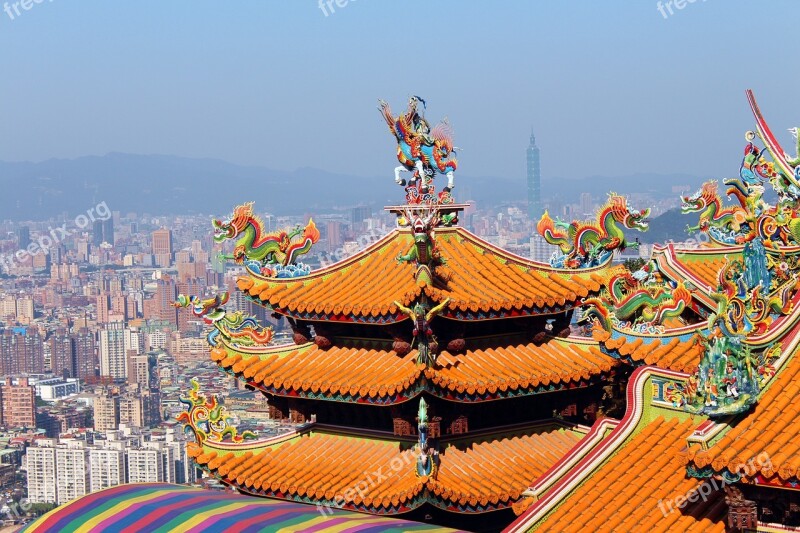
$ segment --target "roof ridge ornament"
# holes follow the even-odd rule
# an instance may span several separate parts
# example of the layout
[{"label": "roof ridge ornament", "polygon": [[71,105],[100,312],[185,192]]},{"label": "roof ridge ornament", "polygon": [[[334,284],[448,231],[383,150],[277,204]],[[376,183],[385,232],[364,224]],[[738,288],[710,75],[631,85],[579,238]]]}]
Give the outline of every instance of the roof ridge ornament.
[{"label": "roof ridge ornament", "polygon": [[308,253],[320,237],[320,233],[311,217],[304,229],[299,225],[292,229],[285,229],[269,233],[265,229],[262,219],[253,213],[253,202],[248,202],[235,208],[231,217],[224,221],[213,219],[214,241],[218,243],[238,238],[232,254],[220,255],[221,259],[231,259],[238,264],[244,264],[247,269],[262,276],[280,278],[291,278],[307,275],[312,271],[310,266],[298,261],[299,257]]},{"label": "roof ridge ornament", "polygon": [[606,203],[598,210],[595,221],[581,221],[577,220],[567,223],[557,218],[553,220],[547,211],[543,214],[536,227],[537,231],[549,244],[558,246],[559,250],[554,253],[550,260],[551,266],[558,268],[578,269],[598,266],[610,261],[614,251],[618,250],[623,251],[628,248],[637,249],[639,245],[638,241],[626,241],[623,229],[634,229],[644,232],[649,228],[650,207],[641,211],[630,208],[626,197],[611,192]]},{"label": "roof ridge ornament", "polygon": [[[454,204],[451,192],[454,187],[454,173],[457,167],[457,162],[452,129],[447,118],[432,128],[424,117],[425,101],[417,96],[412,96],[404,113],[394,116],[388,103],[379,99],[379,109],[391,132],[397,141],[397,158],[401,165],[395,168],[395,182],[405,188],[407,204]],[[434,182],[435,174],[444,174],[447,178],[447,185],[437,194]],[[408,181],[400,176],[405,172],[411,172],[413,177]],[[417,106],[422,103],[423,113]]]}]

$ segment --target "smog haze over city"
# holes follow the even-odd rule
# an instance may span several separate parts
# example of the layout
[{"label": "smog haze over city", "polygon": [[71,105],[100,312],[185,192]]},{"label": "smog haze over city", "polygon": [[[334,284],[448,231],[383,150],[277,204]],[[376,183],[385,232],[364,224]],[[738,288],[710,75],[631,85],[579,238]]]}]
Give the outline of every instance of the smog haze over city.
[{"label": "smog haze over city", "polygon": [[800,115],[793,66],[800,6],[796,0],[616,0],[596,1],[329,0],[143,1],[0,0],[0,464],[0,533],[15,531],[289,531],[635,531],[641,523],[684,531],[800,531],[797,409],[764,409],[784,389],[796,394],[800,281]]}]

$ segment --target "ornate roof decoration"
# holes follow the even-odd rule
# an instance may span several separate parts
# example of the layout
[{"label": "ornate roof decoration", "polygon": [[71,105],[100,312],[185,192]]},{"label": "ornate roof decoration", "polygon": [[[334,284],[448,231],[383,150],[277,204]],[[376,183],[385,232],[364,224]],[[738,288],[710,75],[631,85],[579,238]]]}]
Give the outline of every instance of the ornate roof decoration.
[{"label": "ornate roof decoration", "polygon": [[[702,212],[698,225],[688,227],[689,231],[699,231],[707,233],[711,239],[720,244],[743,244],[759,238],[767,249],[800,248],[800,216],[800,158],[789,156],[778,142],[763,117],[752,92],[748,89],[747,97],[756,120],[756,130],[745,132],[746,143],[738,178],[725,179],[726,194],[735,198],[739,205],[723,207],[715,181],[706,182],[698,192],[691,196],[681,196],[683,213]],[[764,200],[763,195],[767,182],[778,195],[777,205],[771,205]],[[757,137],[766,147],[762,149],[753,144]],[[797,138],[797,128],[791,128],[791,132]]]},{"label": "ornate roof decoration", "polygon": [[546,211],[537,224],[537,231],[548,243],[559,247],[559,251],[554,253],[549,263],[554,267],[574,269],[592,267],[607,263],[615,250],[623,251],[628,248],[638,248],[638,242],[626,241],[623,228],[647,231],[649,224],[647,218],[650,213],[650,208],[640,211],[629,208],[626,197],[610,192],[608,201],[598,211],[595,221],[575,221],[567,223],[557,219],[553,220]]},{"label": "ornate roof decoration", "polygon": [[[422,204],[433,205],[454,203],[450,192],[454,187],[454,175],[457,165],[452,137],[452,130],[446,118],[432,129],[424,117],[425,101],[417,96],[411,96],[406,112],[394,117],[387,101],[379,100],[379,109],[391,132],[397,141],[397,157],[401,165],[395,168],[395,182],[405,188],[408,205]],[[437,173],[446,175],[448,181],[446,187],[437,195],[433,181]],[[400,176],[404,172],[412,172],[412,178],[408,182]]]},{"label": "ornate roof decoration", "polygon": [[209,399],[199,391],[199,384],[196,379],[192,378],[188,397],[179,397],[180,402],[186,405],[186,410],[177,416],[178,421],[184,423],[184,430],[193,433],[198,444],[202,444],[207,441],[220,442],[228,440],[235,443],[240,443],[250,439],[254,439],[258,436],[252,431],[246,430],[240,434],[234,426],[230,425],[230,419],[227,415],[226,408],[218,403],[216,394]]},{"label": "ornate roof decoration", "polygon": [[319,399],[333,399],[341,402],[385,405],[405,402],[425,392],[455,402],[477,402],[585,387],[600,380],[601,376],[613,371],[617,363],[590,340],[552,338],[543,343],[510,341],[507,346],[493,347],[470,343],[462,353],[452,353],[445,347],[441,349],[433,367],[418,363],[419,354],[415,349],[401,356],[391,348],[391,343],[369,342],[338,344],[324,349],[313,343],[268,347],[235,345],[220,331],[210,337],[215,346],[211,351],[211,358],[224,370],[262,391],[279,396]]},{"label": "ornate roof decoration", "polygon": [[225,313],[221,306],[226,304],[229,299],[229,292],[223,292],[213,297],[205,299],[195,296],[179,294],[177,299],[172,305],[178,308],[190,308],[193,315],[202,318],[206,324],[210,324],[219,320],[223,317]]},{"label": "ornate roof decoration", "polygon": [[219,243],[238,238],[232,255],[222,255],[223,258],[234,260],[238,264],[244,264],[249,270],[265,277],[284,278],[292,278],[307,275],[311,272],[310,266],[296,262],[300,256],[307,254],[320,237],[320,233],[311,218],[305,228],[297,227],[291,230],[283,230],[272,233],[266,233],[261,219],[253,213],[253,202],[248,202],[235,208],[233,214],[228,220],[222,221],[215,218],[212,222],[214,230],[214,240]]},{"label": "ornate roof decoration", "polygon": [[682,281],[676,283],[662,278],[655,262],[651,261],[635,272],[630,272],[627,268],[620,266],[597,297],[583,299],[584,316],[598,319],[603,328],[610,332],[612,328],[617,330],[651,334],[664,333],[666,323],[681,316],[686,308],[691,308],[694,304],[692,294]]},{"label": "ornate roof decoration", "polygon": [[[295,434],[236,448],[207,442],[202,446],[192,443],[187,446],[187,453],[207,472],[248,494],[323,505],[381,515],[407,512],[427,503],[442,509],[464,513],[479,513],[509,508],[523,497],[522,493],[530,483],[580,441],[585,431],[570,425],[551,420],[533,426],[504,428],[498,433],[486,432],[472,436],[468,444],[461,435],[440,438],[442,449],[438,456],[425,456],[430,474],[418,474],[419,450],[417,446],[418,436],[401,439],[381,432],[361,433],[343,433],[341,427],[328,428],[318,423]],[[434,459],[439,466],[434,473]]]}]

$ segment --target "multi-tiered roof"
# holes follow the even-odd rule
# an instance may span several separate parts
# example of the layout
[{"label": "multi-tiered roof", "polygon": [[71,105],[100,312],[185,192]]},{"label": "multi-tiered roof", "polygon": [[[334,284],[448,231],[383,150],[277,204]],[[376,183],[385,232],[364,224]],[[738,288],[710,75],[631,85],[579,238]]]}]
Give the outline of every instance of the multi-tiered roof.
[{"label": "multi-tiered roof", "polygon": [[[546,214],[536,228],[557,250],[548,266],[497,249],[456,224],[461,207],[452,200],[454,161],[448,127],[430,128],[418,109],[422,99],[414,98],[405,114],[395,118],[384,104],[381,109],[398,141],[397,182],[406,185],[407,205],[390,208],[398,215],[398,227],[366,250],[316,273],[297,260],[320,237],[312,222],[293,231],[266,236],[249,205],[238,209],[230,220],[214,222],[220,240],[240,238],[232,257],[248,266],[238,288],[292,324],[294,344],[272,347],[272,333],[254,320],[222,309],[226,298],[181,301],[213,324],[211,357],[224,370],[267,394],[274,414],[300,423],[294,432],[268,439],[230,427],[223,407],[193,388],[182,419],[197,437],[189,454],[211,475],[247,494],[316,504],[332,525],[353,518],[330,510],[337,506],[374,515],[397,514],[484,530],[531,531],[800,531],[800,420],[798,416],[800,319],[800,158],[785,154],[748,92],[758,126],[748,137],[739,178],[725,181],[737,203],[725,207],[713,183],[682,199],[685,213],[701,213],[695,230],[709,237],[698,247],[673,244],[655,249],[650,261],[638,270],[609,266],[613,251],[637,244],[626,239],[622,229],[645,229],[648,212],[630,209],[623,197],[612,195],[594,222],[562,222]],[[437,195],[432,178],[439,172],[448,176],[448,186]],[[762,198],[766,183],[778,193],[774,206]],[[76,520],[54,513],[42,521]],[[403,170],[414,171],[411,185],[401,179]]]}]

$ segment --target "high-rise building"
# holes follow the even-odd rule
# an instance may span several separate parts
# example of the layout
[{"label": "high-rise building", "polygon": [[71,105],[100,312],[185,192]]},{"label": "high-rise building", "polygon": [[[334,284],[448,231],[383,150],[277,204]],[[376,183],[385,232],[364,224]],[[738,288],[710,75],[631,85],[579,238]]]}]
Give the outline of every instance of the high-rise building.
[{"label": "high-rise building", "polygon": [[590,193],[585,192],[580,195],[580,212],[579,216],[583,219],[587,219],[591,218],[592,206],[592,197]]},{"label": "high-rise building", "polygon": [[138,384],[141,391],[148,390],[149,388],[150,374],[150,357],[147,355],[135,355],[128,358],[128,382],[132,384]]},{"label": "high-rise building", "polygon": [[72,336],[74,361],[73,362],[74,377],[84,379],[95,376],[96,356],[96,343],[94,333],[87,328],[79,328],[77,333]]},{"label": "high-rise building", "polygon": [[44,356],[43,339],[36,329],[28,328],[19,328],[14,330],[4,330],[0,336],[0,374],[5,375],[44,373]]},{"label": "high-rise building", "polygon": [[29,324],[33,320],[35,315],[34,306],[34,300],[30,297],[21,297],[16,298],[16,320],[21,323]]},{"label": "high-rise building", "polygon": [[530,220],[534,222],[538,221],[542,214],[541,187],[540,152],[535,139],[533,132],[531,132],[530,141],[527,151],[527,177],[528,199],[528,216]]},{"label": "high-rise building", "polygon": [[372,209],[368,206],[359,206],[351,208],[351,223],[355,225],[361,223],[372,216]]},{"label": "high-rise building", "polygon": [[72,338],[69,336],[64,328],[57,328],[50,336],[47,341],[50,351],[50,369],[52,373],[60,377],[75,377],[74,360],[74,348]]},{"label": "high-rise building", "polygon": [[17,242],[17,246],[18,250],[23,250],[28,248],[31,243],[30,236],[30,231],[29,227],[25,226],[21,226],[16,230]]},{"label": "high-rise building", "polygon": [[36,428],[36,421],[35,386],[31,385],[27,377],[14,378],[7,376],[0,386],[0,420],[3,426],[9,428]]},{"label": "high-rise building", "polygon": [[105,242],[113,246],[115,244],[114,231],[114,221],[113,217],[106,219],[102,222],[104,243]]},{"label": "high-rise building", "polygon": [[173,247],[171,230],[163,228],[153,231],[151,237],[151,251],[155,258],[156,265],[164,267],[170,266],[172,259]]},{"label": "high-rise building", "polygon": [[56,472],[55,472],[57,491],[56,495],[58,505],[63,504],[89,493],[90,484],[89,471],[89,452],[82,441],[65,444],[59,444],[56,448]]},{"label": "high-rise building", "polygon": [[118,397],[110,394],[103,394],[94,398],[93,404],[94,416],[94,429],[97,431],[112,431],[117,429],[119,424],[119,404]]},{"label": "high-rise building", "polygon": [[339,221],[329,221],[327,224],[327,252],[332,253],[341,246],[344,242],[342,234],[342,223]]},{"label": "high-rise building", "polygon": [[112,377],[116,379],[125,379],[127,375],[125,338],[125,330],[123,322],[112,322],[99,332],[100,375]]},{"label": "high-rise building", "polygon": [[144,442],[140,448],[132,448],[127,450],[128,462],[128,483],[134,483],[175,482],[175,464],[173,448],[163,442]]},{"label": "high-rise building", "polygon": [[28,500],[32,503],[57,503],[57,481],[54,473],[56,469],[56,458],[55,441],[48,441],[44,439],[36,440],[34,445],[28,447],[24,459],[24,464],[27,474],[27,484]]},{"label": "high-rise building", "polygon": [[144,301],[144,318],[167,321],[174,326],[178,326],[178,309],[172,305],[177,297],[177,290],[175,282],[168,275],[157,281],[156,291],[153,298]]},{"label": "high-rise building", "polygon": [[95,220],[92,225],[92,243],[95,247],[99,247],[104,241],[103,228],[103,221],[99,220]]},{"label": "high-rise building", "polygon": [[90,486],[91,492],[93,492],[125,483],[126,479],[125,464],[125,454],[123,449],[100,449],[94,448],[89,451],[90,463]]}]

